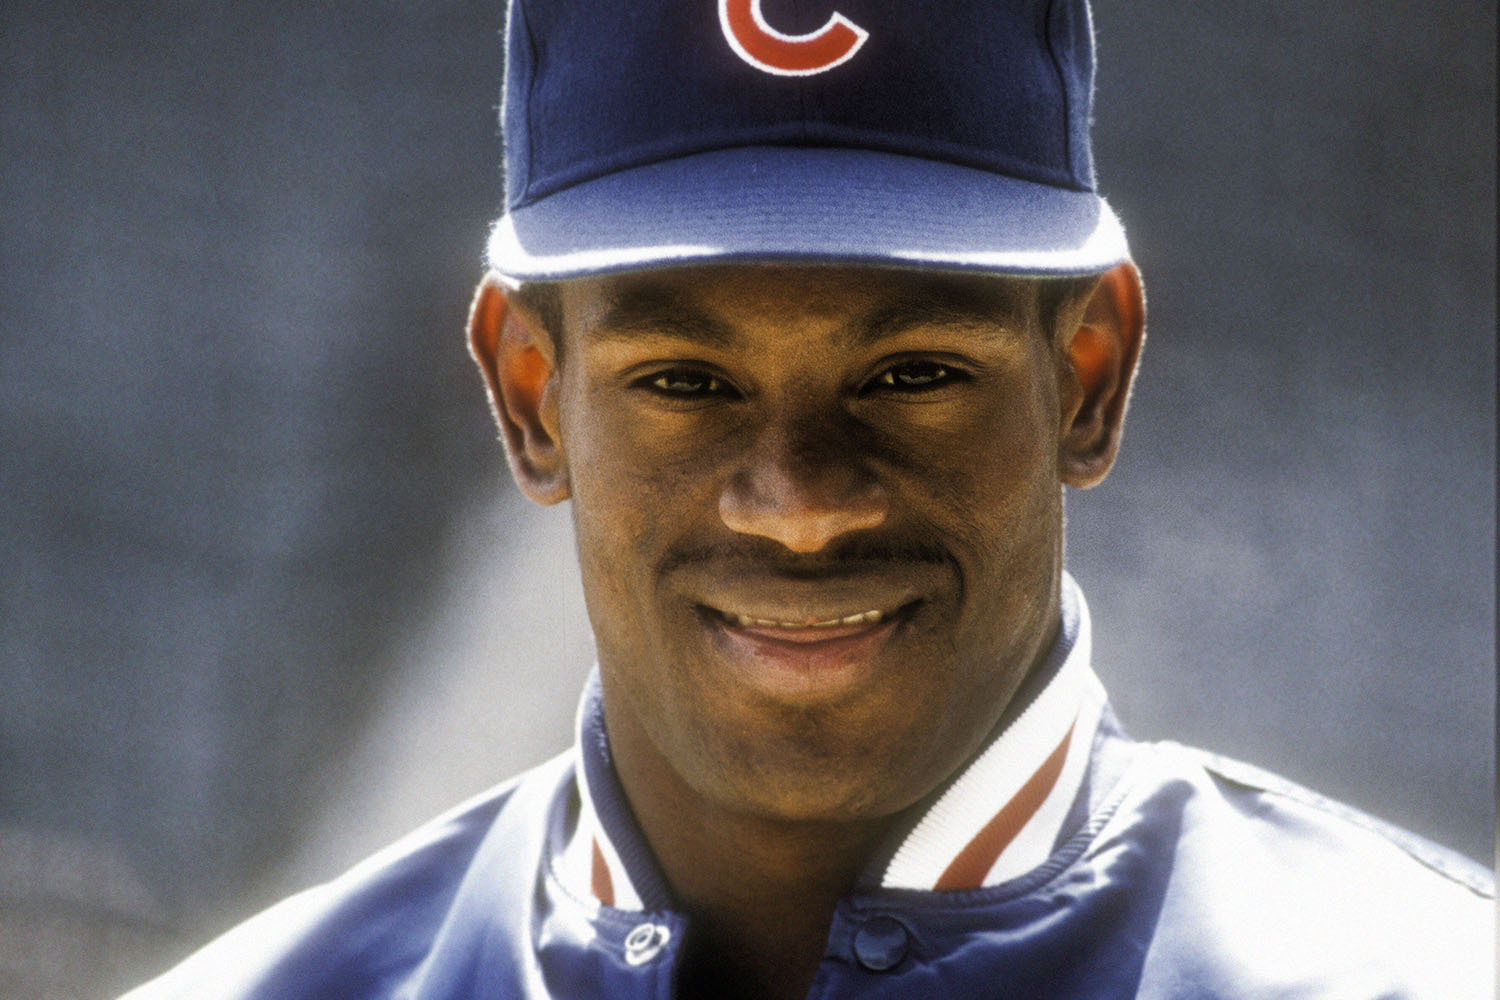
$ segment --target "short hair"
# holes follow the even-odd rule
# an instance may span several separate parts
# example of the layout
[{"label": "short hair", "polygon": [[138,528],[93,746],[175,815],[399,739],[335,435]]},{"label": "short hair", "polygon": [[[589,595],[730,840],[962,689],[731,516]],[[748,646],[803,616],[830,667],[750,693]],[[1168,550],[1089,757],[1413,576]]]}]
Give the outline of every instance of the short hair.
[{"label": "short hair", "polygon": [[1055,339],[1061,332],[1058,327],[1064,315],[1093,292],[1100,279],[1098,274],[1035,279],[1035,299],[1036,317],[1040,329]]},{"label": "short hair", "polygon": [[542,324],[543,330],[551,339],[557,361],[561,362],[563,349],[562,308],[561,288],[554,282],[530,281],[519,284],[512,293],[515,300],[535,315]]}]

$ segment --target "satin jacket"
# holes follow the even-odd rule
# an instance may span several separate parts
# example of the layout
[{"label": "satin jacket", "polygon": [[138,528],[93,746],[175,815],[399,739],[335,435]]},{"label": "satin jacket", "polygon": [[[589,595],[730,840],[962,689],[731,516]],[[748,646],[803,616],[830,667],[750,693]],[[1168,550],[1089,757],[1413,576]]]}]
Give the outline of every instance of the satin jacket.
[{"label": "satin jacket", "polygon": [[[1259,770],[1175,744],[1132,742],[1104,707],[1093,716],[1067,813],[1032,868],[998,883],[943,890],[893,887],[880,879],[881,865],[839,904],[810,998],[1024,998],[1028,1000],[1233,1000],[1333,998],[1352,1000],[1490,1000],[1494,995],[1494,879],[1472,862]],[[628,809],[612,768],[595,677],[584,699],[575,750],[451,811],[332,882],[290,898],[224,936],[163,977],[128,995],[127,1000],[507,1000],[671,998],[682,942],[691,932]],[[610,905],[570,872],[566,859],[590,820],[630,888],[628,906]]]}]

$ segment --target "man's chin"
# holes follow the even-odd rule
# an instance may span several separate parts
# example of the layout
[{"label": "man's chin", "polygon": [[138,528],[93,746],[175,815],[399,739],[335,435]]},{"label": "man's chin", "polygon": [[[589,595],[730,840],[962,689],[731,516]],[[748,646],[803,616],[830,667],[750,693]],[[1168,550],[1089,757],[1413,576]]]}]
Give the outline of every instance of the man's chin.
[{"label": "man's chin", "polygon": [[729,784],[713,796],[728,810],[762,822],[781,824],[822,824],[841,825],[885,821],[923,797],[921,791],[906,791],[900,777],[888,772],[871,775],[867,759],[862,766],[846,768],[825,763],[815,768],[788,767],[757,771]]},{"label": "man's chin", "polygon": [[[842,823],[883,820],[901,811],[929,793],[959,762],[949,759],[948,748],[935,745],[930,731],[905,727],[901,718],[873,728],[869,717],[838,703],[794,708],[778,702],[727,727],[698,731],[693,759],[678,756],[678,769],[700,795],[726,810],[777,822]],[[913,717],[922,717],[921,709],[914,707]]]}]

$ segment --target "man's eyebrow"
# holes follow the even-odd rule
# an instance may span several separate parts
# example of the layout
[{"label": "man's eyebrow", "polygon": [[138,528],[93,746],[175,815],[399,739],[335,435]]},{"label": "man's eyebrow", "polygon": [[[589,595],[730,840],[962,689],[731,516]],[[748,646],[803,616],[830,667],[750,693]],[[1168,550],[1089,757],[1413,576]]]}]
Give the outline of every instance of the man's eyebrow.
[{"label": "man's eyebrow", "polygon": [[731,326],[715,319],[694,306],[686,297],[671,289],[660,285],[645,284],[628,287],[613,298],[600,321],[591,332],[591,336],[600,339],[634,339],[648,334],[686,340],[713,347],[729,347],[739,339]]},{"label": "man's eyebrow", "polygon": [[924,290],[918,294],[903,297],[900,301],[863,317],[842,332],[841,338],[853,346],[865,346],[916,328],[937,327],[980,329],[987,331],[1018,329],[1024,316],[1024,304],[1017,293],[1011,289],[971,288],[960,286],[944,286]]}]

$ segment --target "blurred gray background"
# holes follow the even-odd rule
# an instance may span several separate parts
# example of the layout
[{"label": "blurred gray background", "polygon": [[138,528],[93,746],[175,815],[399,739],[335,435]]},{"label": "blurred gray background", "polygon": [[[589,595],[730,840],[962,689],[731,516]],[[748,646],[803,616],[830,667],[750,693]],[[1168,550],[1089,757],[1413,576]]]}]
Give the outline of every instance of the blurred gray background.
[{"label": "blurred gray background", "polygon": [[[0,10],[0,978],[4,998],[109,996],[291,889],[328,876],[449,804],[561,749],[592,649],[572,568],[567,510],[531,510],[511,487],[461,335],[488,223],[499,211],[500,3],[57,4],[10,0]],[[1098,669],[1137,735],[1178,738],[1257,762],[1485,860],[1493,846],[1495,398],[1495,7],[1486,3],[1275,4],[1101,3],[1097,153],[1105,191],[1124,217],[1150,289],[1151,333],[1120,466],[1101,489],[1070,498],[1070,564],[1094,607]]]}]

